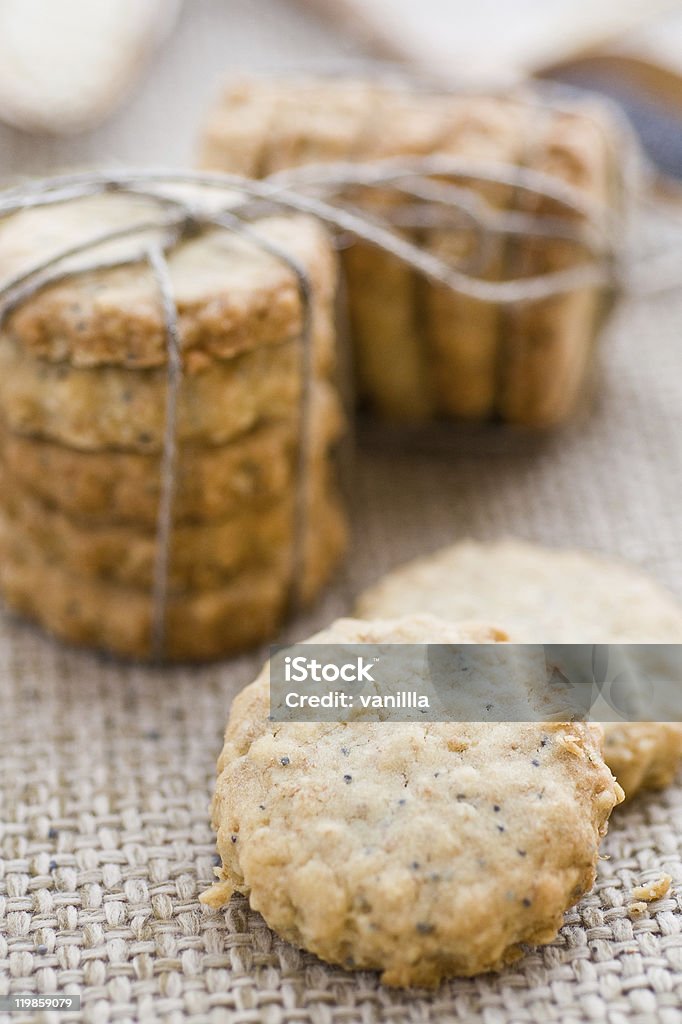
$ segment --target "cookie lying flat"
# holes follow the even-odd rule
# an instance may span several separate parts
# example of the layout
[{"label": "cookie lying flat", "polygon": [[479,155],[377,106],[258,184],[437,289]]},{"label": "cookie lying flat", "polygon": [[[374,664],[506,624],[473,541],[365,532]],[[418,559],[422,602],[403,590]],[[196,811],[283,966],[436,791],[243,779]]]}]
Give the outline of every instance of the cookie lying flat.
[{"label": "cookie lying flat", "polygon": [[[521,541],[505,540],[494,543],[463,542],[397,569],[366,591],[358,600],[357,613],[367,618],[422,612],[436,614],[453,621],[484,616],[508,629],[518,642],[583,643],[653,643],[682,641],[682,607],[675,598],[642,572],[626,564],[582,552],[549,549]],[[606,724],[605,758],[629,797],[642,787],[660,787],[671,782],[682,757],[682,726],[678,723]]]},{"label": "cookie lying flat", "polygon": [[[227,729],[213,805],[213,821],[222,862],[218,882],[202,899],[218,907],[235,891],[247,894],[252,905],[280,935],[330,961],[350,968],[378,969],[389,985],[434,985],[449,975],[469,975],[503,966],[520,955],[519,944],[551,942],[561,924],[563,912],[593,885],[599,844],[612,808],[623,796],[600,755],[601,727],[583,724],[497,723],[276,723],[269,721],[269,674],[267,669],[235,699]],[[392,622],[339,621],[309,642],[365,642],[438,643],[493,642],[505,634],[486,626],[448,624],[425,615]]]}]

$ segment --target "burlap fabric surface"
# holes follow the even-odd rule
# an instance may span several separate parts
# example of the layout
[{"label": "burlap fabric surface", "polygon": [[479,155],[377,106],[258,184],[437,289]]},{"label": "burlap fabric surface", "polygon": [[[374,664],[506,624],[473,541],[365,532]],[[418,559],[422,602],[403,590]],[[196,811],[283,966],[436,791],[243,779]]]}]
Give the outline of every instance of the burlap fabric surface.
[{"label": "burlap fabric surface", "polygon": [[[211,882],[215,849],[206,811],[223,727],[234,692],[252,677],[264,653],[207,668],[162,671],[125,666],[59,647],[24,623],[0,618],[0,993],[81,992],[83,1016],[54,1015],[55,1021],[228,1021],[235,1024],[426,1024],[431,1021],[527,1022],[669,1024],[682,1020],[682,788],[640,798],[614,814],[595,889],[569,915],[555,944],[529,953],[504,974],[450,982],[435,993],[388,991],[373,974],[350,974],[326,966],[277,939],[240,898],[219,914],[201,907],[196,897]],[[361,448],[350,487],[357,536],[348,569],[336,588],[306,619],[293,624],[288,635],[300,637],[349,608],[356,590],[396,563],[464,535],[491,538],[506,532],[549,543],[570,544],[626,555],[679,591],[682,565],[682,391],[681,300],[671,298],[626,305],[612,324],[604,349],[608,367],[600,406],[590,421],[533,450],[520,446],[499,454],[446,445],[436,452],[394,440]],[[85,161],[93,154],[133,159],[135,131],[149,143],[149,163],[160,160],[161,136],[145,132],[158,101],[150,83],[129,116],[83,143],[75,158]],[[217,69],[226,60],[213,31],[225,8],[196,0],[204,20],[185,22],[158,70],[156,85],[181,73],[183,46]],[[294,56],[312,44],[335,51],[324,35],[265,1],[250,6],[235,53],[253,52],[259,13],[272,12],[271,33]],[[7,171],[51,169],[74,155],[65,144],[33,146],[17,135]],[[632,887],[666,870],[674,878],[670,894],[638,919],[628,915]],[[185,109],[188,138],[196,109]],[[30,1014],[13,1016],[13,1022],[41,1019]]]}]

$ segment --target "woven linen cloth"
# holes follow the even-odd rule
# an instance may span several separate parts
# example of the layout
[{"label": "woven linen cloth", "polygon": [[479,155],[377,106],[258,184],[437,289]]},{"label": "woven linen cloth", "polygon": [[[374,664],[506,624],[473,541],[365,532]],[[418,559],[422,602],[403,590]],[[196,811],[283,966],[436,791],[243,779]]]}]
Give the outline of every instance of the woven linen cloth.
[{"label": "woven linen cloth", "polygon": [[[247,1024],[427,1024],[431,1022],[677,1024],[682,1018],[682,787],[638,798],[613,814],[595,889],[571,911],[556,942],[532,951],[501,975],[451,981],[432,993],[388,990],[370,973],[352,974],[329,966],[279,940],[241,898],[219,913],[200,906],[197,895],[213,880],[214,846],[207,809],[231,698],[255,674],[267,652],[200,669],[149,670],[66,649],[20,621],[0,615],[0,994],[76,992],[82,996],[82,1014],[14,1014],[11,1022],[223,1022]],[[437,449],[395,437],[361,443],[349,488],[356,530],[353,551],[343,578],[310,615],[292,624],[287,636],[300,638],[349,610],[359,589],[399,562],[467,535],[484,539],[510,534],[552,544],[567,544],[626,556],[679,592],[682,585],[682,343],[682,299],[673,296],[622,306],[603,344],[605,371],[599,404],[592,418],[539,444],[497,445],[495,434],[470,449],[453,428]],[[46,173],[89,162],[180,163],[188,161],[197,120],[232,52],[241,65],[316,54],[322,61],[341,54],[343,45],[287,4],[264,0],[235,5],[218,0],[192,0],[175,35],[129,106],[99,131],[75,140],[37,140],[0,128],[0,175]],[[666,871],[674,878],[670,893],[639,918],[629,916],[632,887]],[[173,96],[173,133],[168,135],[168,97]]]}]

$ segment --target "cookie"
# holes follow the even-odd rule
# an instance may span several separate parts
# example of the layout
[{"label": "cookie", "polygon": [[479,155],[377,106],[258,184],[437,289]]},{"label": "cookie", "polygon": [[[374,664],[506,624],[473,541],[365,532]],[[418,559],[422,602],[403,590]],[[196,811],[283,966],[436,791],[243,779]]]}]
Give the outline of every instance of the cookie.
[{"label": "cookie", "polygon": [[674,781],[682,758],[682,726],[675,722],[643,722],[639,723],[605,723],[604,758],[618,779],[627,796],[632,796],[640,790],[665,788]]},{"label": "cookie", "polygon": [[[6,546],[25,546],[43,555],[46,561],[63,567],[65,571],[136,588],[149,589],[153,585],[157,547],[157,524],[146,529],[125,525],[89,526],[51,508],[35,497],[7,473],[0,470],[0,536]],[[281,574],[290,564],[299,495],[293,480],[286,492],[262,508],[247,508],[230,517],[223,517],[208,523],[178,525],[171,532],[168,586],[172,594],[218,588],[243,568],[259,568]],[[341,516],[332,473],[325,462],[310,468],[303,492],[308,523],[321,537],[330,532],[330,520],[335,524]]]},{"label": "cookie", "polygon": [[[43,438],[88,451],[110,447],[134,451],[158,452],[162,449],[166,418],[167,377],[165,368],[141,371],[115,366],[92,368],[74,367],[65,363],[51,363],[32,355],[6,335],[0,335],[0,415],[11,431]],[[177,415],[177,443],[219,445],[230,441],[265,419],[297,418],[300,410],[304,363],[299,339],[276,345],[262,347],[228,360],[211,359],[184,373],[179,391]]]},{"label": "cookie", "polygon": [[358,240],[343,253],[343,264],[348,287],[350,328],[354,341],[354,359],[359,401],[388,421],[421,421],[431,417],[434,407],[428,368],[428,358],[418,326],[416,304],[418,285],[416,276],[400,261]]},{"label": "cookie", "polygon": [[200,142],[200,164],[208,168],[220,168],[229,165],[233,172],[257,178],[273,171],[304,163],[348,159],[359,145],[371,109],[376,88],[371,82],[346,82],[331,78],[312,79],[306,76],[292,79],[285,90],[279,80],[246,78],[229,83],[206,121]]},{"label": "cookie", "polygon": [[[504,540],[493,543],[462,542],[395,570],[364,593],[357,603],[357,613],[365,618],[389,617],[418,612],[432,613],[452,621],[485,616],[504,626],[517,642],[586,643],[674,643],[682,641],[682,605],[643,572],[624,563],[579,551],[549,549],[522,541]],[[605,758],[629,797],[642,788],[663,786],[671,781],[682,758],[682,724],[674,723],[606,723]]]},{"label": "cookie", "polygon": [[[169,256],[169,269],[185,357],[206,355],[224,359],[301,336],[303,305],[296,275],[283,259],[276,258],[253,243],[224,230],[207,230],[175,247]],[[12,340],[37,357],[81,367],[116,366],[141,369],[165,365],[167,344],[158,286],[150,270],[141,264],[96,272],[83,272],[42,289],[16,308],[3,327]],[[97,237],[101,232],[159,220],[159,207],[123,194],[109,194],[24,211],[3,219],[0,225],[0,283],[74,244]],[[313,311],[330,309],[335,289],[336,261],[326,230],[316,221],[306,217],[287,216],[260,219],[251,229],[297,262],[309,278]],[[64,263],[65,268],[80,268],[98,257],[138,251],[141,242],[137,238],[116,242]],[[201,193],[195,198],[198,205],[209,200]],[[323,340],[329,345],[334,339],[327,334]],[[148,243],[149,231],[141,239]]]},{"label": "cookie", "polygon": [[[495,303],[486,303],[459,295],[446,288],[433,285],[424,289],[428,345],[432,360],[432,372],[439,410],[455,417],[477,420],[489,418],[495,413],[501,308]],[[477,99],[472,97],[452,120],[447,135],[439,147],[440,152],[494,165],[517,165],[521,158],[528,136],[528,112],[522,107],[495,99]],[[428,248],[447,263],[490,280],[502,280],[508,241],[504,235],[494,235],[489,239],[464,215],[456,229],[428,232]],[[485,206],[504,209],[510,206],[513,192],[510,186],[487,184],[473,180],[459,180],[458,184],[471,188]]]},{"label": "cookie", "polygon": [[[342,253],[349,300],[351,329],[355,342],[355,357],[359,394],[385,419],[417,421],[427,418],[435,413],[431,358],[422,323],[424,282],[418,274],[404,262],[374,246],[358,239]],[[388,157],[419,157],[435,152],[448,128],[447,110],[440,101],[415,97],[405,90],[391,90],[376,86],[355,149],[356,159],[367,162]],[[406,208],[407,202],[402,193],[389,189],[375,188],[350,192],[349,201],[370,216],[391,225],[393,215]],[[421,233],[394,228],[395,233],[412,240],[421,239]]]},{"label": "cookie", "polygon": [[[269,721],[268,666],[235,700],[230,717],[211,811],[221,859],[218,882],[202,899],[218,907],[235,891],[248,895],[251,906],[284,938],[346,968],[379,970],[386,985],[435,985],[450,975],[471,975],[499,968],[521,956],[521,943],[542,944],[554,939],[566,910],[593,885],[600,841],[621,791],[600,756],[600,726],[528,723],[276,723]],[[483,626],[453,625],[424,615],[391,622],[339,621],[309,642],[494,643],[500,631]]]},{"label": "cookie", "polygon": [[231,173],[254,178],[260,177],[268,140],[274,125],[274,105],[270,95],[253,94],[245,82],[231,85],[223,90],[219,108],[215,110],[206,125],[202,139],[201,162],[204,167],[220,167],[225,149],[232,153]]},{"label": "cookie", "polygon": [[[370,81],[345,81],[331,77],[324,79],[301,76],[293,79],[286,88],[274,79],[269,83],[272,108],[272,117],[258,175],[270,174],[305,164],[347,160],[361,155],[376,105],[377,86]],[[242,87],[253,97],[262,96],[261,89],[265,82],[253,78],[242,81]]]},{"label": "cookie", "polygon": [[[148,529],[156,527],[160,497],[160,465],[157,453],[118,451],[81,451],[47,441],[12,433],[0,423],[0,462],[11,476],[44,502],[88,525],[120,523]],[[250,510],[257,510],[292,488],[296,479],[299,426],[295,420],[265,421],[230,443],[221,446],[181,445],[178,450],[173,515],[176,523],[220,520]],[[321,382],[313,390],[310,460],[314,466],[327,457],[342,432],[344,423],[339,401],[332,387]]]},{"label": "cookie", "polygon": [[[602,288],[583,288],[539,302],[519,304],[506,310],[502,321],[503,339],[499,411],[508,420],[526,425],[545,427],[563,422],[579,403],[589,379],[598,328],[609,303],[609,296]],[[600,121],[598,109],[589,116],[561,113],[539,118],[525,157],[527,167],[546,173],[576,189],[606,215],[616,189],[614,181],[614,157],[607,127]],[[585,246],[564,240],[522,238],[510,247],[510,269],[519,276],[564,270],[592,260],[594,256]],[[585,218],[562,209],[549,199],[526,197],[519,202],[521,209],[529,213],[553,216],[574,224],[585,223]]]},{"label": "cookie", "polygon": [[[98,580],[66,570],[63,565],[48,561],[45,553],[13,538],[10,544],[0,532],[0,586],[8,607],[43,625],[56,636],[73,644],[90,646],[129,657],[145,659],[157,653],[152,648],[153,600],[150,591]],[[170,595],[166,607],[166,640],[164,656],[167,660],[209,660],[241,651],[273,636],[287,612],[294,570],[291,550],[289,560],[282,558],[277,567],[246,569],[216,588]],[[346,546],[346,522],[338,506],[330,506],[330,515],[307,534],[303,567],[296,570],[302,602],[309,602],[330,576]]]}]

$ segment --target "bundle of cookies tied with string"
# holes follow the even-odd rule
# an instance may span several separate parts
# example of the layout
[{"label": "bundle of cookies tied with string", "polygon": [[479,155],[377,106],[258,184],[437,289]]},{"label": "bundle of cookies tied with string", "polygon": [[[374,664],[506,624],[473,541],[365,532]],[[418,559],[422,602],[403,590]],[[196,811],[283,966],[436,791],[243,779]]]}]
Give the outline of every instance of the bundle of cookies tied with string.
[{"label": "bundle of cookies tied with string", "polygon": [[626,210],[637,168],[636,148],[616,113],[597,99],[554,91],[520,90],[507,96],[456,95],[389,78],[253,78],[229,84],[206,122],[199,159],[203,168],[267,178],[281,189],[292,188],[363,217],[370,224],[422,249],[425,263],[433,256],[451,270],[445,284],[381,247],[347,234],[343,252],[359,391],[366,404],[391,420],[422,420],[440,416],[477,421],[501,420],[532,427],[549,427],[565,421],[585,405],[593,390],[596,340],[614,294],[613,261],[624,241]]},{"label": "bundle of cookies tied with string", "polygon": [[67,640],[138,657],[210,658],[247,646],[273,635],[292,599],[309,600],[329,576],[345,545],[345,522],[335,484],[334,451],[344,423],[336,385],[334,319],[337,261],[326,229],[312,218],[274,215],[260,219],[248,235],[201,219],[201,210],[229,207],[227,194],[172,188],[118,183],[85,175],[80,178],[29,185],[5,194],[0,229],[0,271],[3,287],[3,319],[0,334],[0,584],[7,603]]},{"label": "bundle of cookies tied with string", "polygon": [[225,175],[84,174],[20,187],[3,195],[0,208],[0,463],[5,483],[0,510],[0,585],[8,603],[68,640],[141,657],[211,658],[274,636],[288,608],[312,598],[330,575],[345,546],[345,523],[335,484],[334,451],[343,420],[336,384],[336,248],[342,248],[359,393],[380,413],[406,420],[441,415],[546,426],[566,419],[585,393],[599,323],[614,294],[613,259],[621,238],[630,148],[626,132],[599,104],[520,93],[509,99],[458,96],[379,82],[324,79],[256,82],[230,90],[206,132],[202,161]]}]

